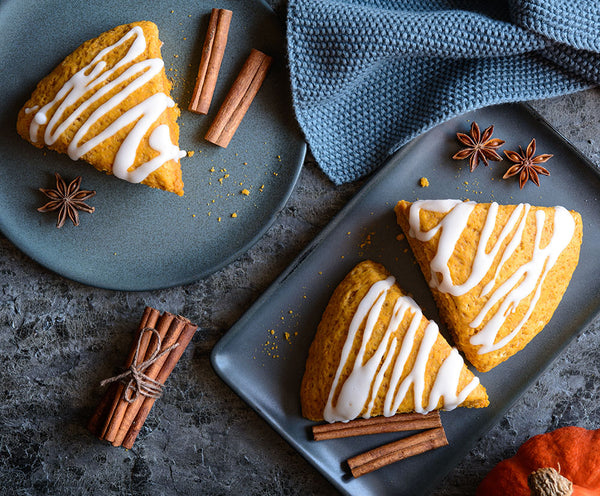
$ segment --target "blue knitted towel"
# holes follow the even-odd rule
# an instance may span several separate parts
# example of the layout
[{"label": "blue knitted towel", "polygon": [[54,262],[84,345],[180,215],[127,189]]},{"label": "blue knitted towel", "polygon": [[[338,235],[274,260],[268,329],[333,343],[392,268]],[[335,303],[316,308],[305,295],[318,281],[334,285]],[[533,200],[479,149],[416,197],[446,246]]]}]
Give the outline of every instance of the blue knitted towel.
[{"label": "blue knitted towel", "polygon": [[354,180],[371,172],[403,144],[440,122],[474,109],[493,104],[544,98],[577,91],[600,83],[600,1],[593,0],[289,0],[287,25],[288,49],[295,112],[307,141],[320,167],[337,184]]}]

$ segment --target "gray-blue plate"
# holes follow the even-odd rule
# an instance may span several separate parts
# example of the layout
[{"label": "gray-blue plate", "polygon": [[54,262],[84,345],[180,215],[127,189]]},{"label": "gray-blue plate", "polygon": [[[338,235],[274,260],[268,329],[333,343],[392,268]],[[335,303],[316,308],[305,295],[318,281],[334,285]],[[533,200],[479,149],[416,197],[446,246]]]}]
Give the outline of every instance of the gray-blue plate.
[{"label": "gray-blue plate", "polygon": [[[281,24],[267,4],[259,0],[222,0],[217,7],[234,11],[227,46],[209,116],[196,115],[187,111],[199,63],[199,58],[211,8],[216,6],[213,1],[193,0],[140,2],[119,0],[63,1],[5,0],[0,3],[0,58],[5,66],[0,75],[0,200],[0,230],[20,249],[46,267],[66,277],[94,286],[123,290],[148,290],[191,282],[217,270],[247,250],[263,234],[284,205],[298,177],[306,147],[294,119],[285,64],[285,43]],[[65,155],[37,149],[19,137],[15,129],[17,113],[39,81],[80,44],[117,25],[146,19],[158,24],[167,74],[174,83],[172,96],[182,109],[180,147],[196,153],[182,159],[185,197],[129,183],[101,174],[84,162],[73,162]],[[274,56],[272,69],[227,150],[204,141],[203,136],[252,47]],[[55,170],[67,180],[82,175],[82,188],[98,191],[88,203],[97,210],[92,214],[82,213],[78,228],[67,222],[63,228],[55,229],[56,214],[36,212],[46,199],[37,189],[53,187]]]},{"label": "gray-blue plate", "polygon": [[[483,109],[449,121],[431,130],[400,150],[387,163],[277,280],[216,346],[212,355],[213,365],[219,375],[290,443],[343,493],[355,495],[426,495],[463,458],[480,436],[486,432],[600,310],[600,259],[597,253],[600,242],[600,175],[580,154],[524,106],[505,105]],[[350,477],[345,459],[398,438],[398,433],[318,442],[310,440],[309,430],[312,423],[301,417],[299,391],[307,353],[321,315],[334,288],[357,262],[367,258],[383,263],[396,277],[398,282],[423,307],[425,315],[439,322],[438,314],[427,284],[413,258],[406,241],[395,239],[402,232],[396,224],[393,208],[399,199],[414,200],[428,198],[467,198],[481,202],[495,201],[506,204],[524,202],[544,206],[562,205],[583,215],[584,235],[580,261],[562,301],[549,324],[525,349],[490,372],[478,375],[487,389],[491,405],[484,409],[459,409],[441,414],[449,441],[449,446],[391,465],[357,479]],[[483,128],[494,123],[496,136],[506,140],[506,149],[525,147],[533,136],[537,139],[538,153],[551,153],[555,155],[547,164],[552,176],[541,178],[541,188],[529,183],[520,191],[517,178],[500,179],[508,165],[507,160],[470,172],[467,162],[452,161],[449,157],[459,149],[454,133],[468,130],[473,119]],[[430,187],[421,189],[418,182],[423,175],[429,179]]]}]

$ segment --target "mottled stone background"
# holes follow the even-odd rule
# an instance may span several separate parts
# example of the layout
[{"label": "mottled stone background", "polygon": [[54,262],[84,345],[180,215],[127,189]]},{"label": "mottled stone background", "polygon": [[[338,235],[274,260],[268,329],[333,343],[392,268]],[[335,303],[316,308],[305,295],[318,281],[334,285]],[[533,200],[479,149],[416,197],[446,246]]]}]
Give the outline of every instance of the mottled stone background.
[{"label": "mottled stone background", "polygon": [[[208,360],[212,347],[262,292],[357,191],[361,182],[336,188],[322,175],[309,155],[291,199],[264,237],[247,253],[226,268],[197,283],[160,291],[128,293],[91,288],[59,277],[30,260],[0,234],[0,486],[1,495],[70,494],[166,494],[330,495],[336,491],[215,375]],[[600,423],[600,352],[598,346],[600,327],[598,320],[581,335],[488,434],[483,437],[434,494],[442,496],[471,494],[487,471],[501,459],[514,453],[517,447],[530,436],[570,424],[596,429]],[[94,439],[84,427],[97,402],[97,383],[114,372],[115,356],[126,355],[131,335],[146,304],[186,316],[201,326],[189,349],[171,377],[167,395],[154,406],[133,450],[115,449]],[[597,165],[600,161],[600,92],[594,90],[533,104],[535,108]]]}]

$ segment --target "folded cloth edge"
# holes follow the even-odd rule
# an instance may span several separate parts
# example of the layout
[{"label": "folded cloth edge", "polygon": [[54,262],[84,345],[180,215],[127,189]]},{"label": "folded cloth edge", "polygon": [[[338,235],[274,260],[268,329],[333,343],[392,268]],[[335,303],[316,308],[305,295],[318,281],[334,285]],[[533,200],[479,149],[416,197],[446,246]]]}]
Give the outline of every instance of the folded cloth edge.
[{"label": "folded cloth edge", "polygon": [[[364,87],[370,85],[369,77],[378,78],[389,74],[385,71],[372,70],[361,84],[360,91],[356,91],[356,80],[343,85],[340,93],[320,103],[319,98],[324,92],[316,68],[311,66],[311,57],[319,56],[328,49],[334,58],[338,53],[323,43],[323,38],[310,32],[310,13],[306,17],[306,0],[290,0],[288,8],[287,29],[288,55],[294,107],[297,119],[318,165],[334,183],[340,184],[364,177],[380,166],[389,156],[415,137],[442,122],[467,112],[490,105],[552,97],[593,87],[594,83],[554,63],[539,50],[521,56],[505,57],[500,65],[495,61],[480,65],[488,71],[479,75],[483,80],[495,75],[498,80],[479,92],[459,89],[457,99],[453,94],[454,89],[441,85],[441,104],[421,101],[408,91],[415,89],[388,81],[383,87],[386,91],[404,92],[401,104],[407,107],[403,114],[391,112],[376,104],[374,117],[373,108],[349,107],[348,103],[365,95]],[[396,118],[408,115],[411,123],[401,129],[384,129],[380,135],[374,135],[373,130],[381,130],[381,126],[373,126],[369,119],[381,118],[381,113],[389,126],[394,126]],[[531,79],[530,74],[518,72],[532,70],[532,67],[541,71],[534,84],[515,85],[511,80],[517,75],[519,80]],[[497,74],[495,65],[514,69],[514,74]],[[352,120],[364,120],[366,132],[362,134]],[[342,70],[354,61],[359,53],[342,62]],[[348,39],[347,33],[337,32],[333,38]],[[460,78],[465,76],[458,69],[450,75]],[[334,7],[343,11],[344,4],[338,1]],[[343,136],[345,127],[352,131],[348,137]],[[386,101],[390,109],[399,102]],[[472,87],[476,90],[482,85],[480,81]],[[417,67],[422,60],[415,58]],[[394,65],[394,59],[385,62]]]}]

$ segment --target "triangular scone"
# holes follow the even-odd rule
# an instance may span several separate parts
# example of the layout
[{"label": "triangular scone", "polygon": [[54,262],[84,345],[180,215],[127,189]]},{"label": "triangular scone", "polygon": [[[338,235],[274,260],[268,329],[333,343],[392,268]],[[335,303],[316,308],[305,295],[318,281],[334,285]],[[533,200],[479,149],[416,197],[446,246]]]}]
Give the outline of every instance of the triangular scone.
[{"label": "triangular scone", "polygon": [[311,420],[346,421],[356,418],[416,411],[422,413],[441,408],[451,409],[457,406],[484,407],[489,403],[485,389],[467,368],[457,350],[449,345],[440,333],[436,324],[426,319],[415,302],[403,293],[384,267],[371,261],[364,261],[355,267],[336,288],[323,315],[311,346],[301,387],[302,414]]},{"label": "triangular scone", "polygon": [[395,208],[397,219],[432,290],[442,319],[452,332],[456,345],[479,371],[487,371],[521,350],[550,320],[566,289],[577,264],[582,236],[582,221],[579,213],[560,208],[535,207],[525,204],[516,205],[480,204],[455,200],[425,200],[412,203],[400,201]]},{"label": "triangular scone", "polygon": [[82,158],[99,170],[131,182],[143,184],[183,195],[183,185],[179,160],[186,153],[179,149],[178,107],[170,97],[171,85],[165,74],[157,25],[144,21],[119,26],[81,45],[38,84],[31,97],[19,112],[17,124],[17,133],[37,147],[46,147],[61,153],[66,153],[74,160]]}]

